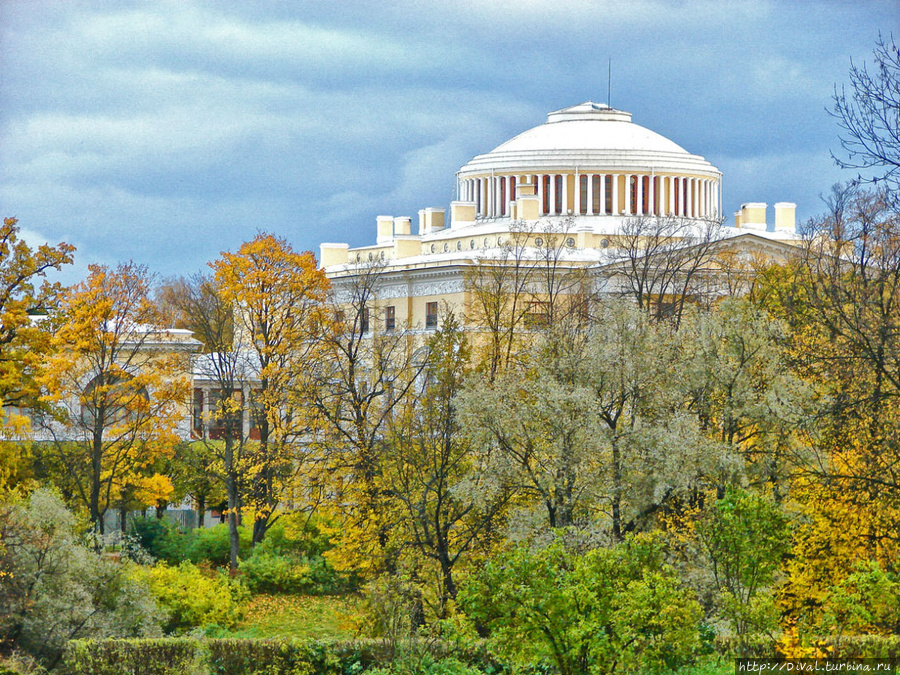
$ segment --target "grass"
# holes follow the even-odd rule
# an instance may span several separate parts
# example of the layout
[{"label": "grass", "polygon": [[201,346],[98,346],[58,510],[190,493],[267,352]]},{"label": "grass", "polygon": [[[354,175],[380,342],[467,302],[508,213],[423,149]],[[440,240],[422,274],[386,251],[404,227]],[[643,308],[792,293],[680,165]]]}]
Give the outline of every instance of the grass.
[{"label": "grass", "polygon": [[355,628],[359,600],[350,596],[303,596],[281,595],[256,595],[249,601],[246,616],[238,625],[220,636],[239,638],[276,638],[351,639],[357,636]]}]

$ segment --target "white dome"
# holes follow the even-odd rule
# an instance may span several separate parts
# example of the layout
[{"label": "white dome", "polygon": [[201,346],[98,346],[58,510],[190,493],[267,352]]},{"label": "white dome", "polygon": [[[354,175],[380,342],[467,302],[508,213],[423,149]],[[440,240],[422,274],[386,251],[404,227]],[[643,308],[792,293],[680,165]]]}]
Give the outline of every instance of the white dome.
[{"label": "white dome", "polygon": [[461,177],[496,172],[528,174],[548,170],[615,171],[652,171],[685,173],[718,177],[719,171],[702,157],[691,154],[677,144],[661,135],[631,121],[631,113],[611,108],[604,104],[590,101],[549,113],[547,121],[512,138],[488,153],[476,156],[459,171]]},{"label": "white dome", "polygon": [[490,154],[518,151],[577,150],[630,150],[689,154],[685,150],[670,140],[650,130],[631,122],[631,114],[609,108],[604,104],[587,102],[580,105],[549,113],[547,122],[522,133],[494,149]]}]

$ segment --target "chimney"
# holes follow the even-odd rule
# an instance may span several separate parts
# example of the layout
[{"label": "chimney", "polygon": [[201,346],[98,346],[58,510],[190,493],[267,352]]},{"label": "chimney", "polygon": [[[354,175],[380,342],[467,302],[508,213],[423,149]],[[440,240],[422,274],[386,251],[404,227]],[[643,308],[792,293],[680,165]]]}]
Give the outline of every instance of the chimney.
[{"label": "chimney", "polygon": [[775,215],[775,230],[785,232],[796,233],[796,204],[787,202],[779,202],[774,205]]},{"label": "chimney", "polygon": [[376,218],[377,226],[377,237],[376,242],[379,244],[390,242],[393,238],[393,224],[394,220],[392,216],[385,216],[383,215]]},{"label": "chimney", "polygon": [[741,228],[765,231],[767,229],[766,220],[766,213],[767,203],[746,203],[741,205]]},{"label": "chimney", "polygon": [[393,236],[400,236],[411,235],[411,217],[395,217],[393,220]]},{"label": "chimney", "polygon": [[322,243],[320,246],[320,267],[324,268],[334,265],[343,264],[347,264],[349,259],[349,245],[345,243]]}]

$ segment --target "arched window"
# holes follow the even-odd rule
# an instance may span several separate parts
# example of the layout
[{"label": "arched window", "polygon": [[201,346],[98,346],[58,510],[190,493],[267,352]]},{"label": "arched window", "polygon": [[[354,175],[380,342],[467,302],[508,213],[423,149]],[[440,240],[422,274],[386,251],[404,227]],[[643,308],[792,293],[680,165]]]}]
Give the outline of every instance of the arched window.
[{"label": "arched window", "polygon": [[509,193],[510,191],[509,200],[513,201],[517,199],[516,193],[517,189],[517,184],[515,175],[509,178],[510,186]]},{"label": "arched window", "polygon": [[650,176],[642,176],[642,213],[646,214],[650,212],[650,203],[649,199],[650,189]]},{"label": "arched window", "polygon": [[506,178],[504,177],[499,178],[500,214],[502,216],[506,215],[507,200],[506,189]]},{"label": "arched window", "polygon": [[592,209],[594,214],[600,214],[601,194],[601,190],[600,175],[595,175],[591,177],[592,183]]}]

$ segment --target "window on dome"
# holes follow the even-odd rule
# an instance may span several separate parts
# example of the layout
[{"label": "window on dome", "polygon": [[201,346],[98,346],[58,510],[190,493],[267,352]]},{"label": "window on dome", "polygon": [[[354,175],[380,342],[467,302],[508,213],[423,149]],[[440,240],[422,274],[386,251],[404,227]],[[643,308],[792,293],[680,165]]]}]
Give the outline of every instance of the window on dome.
[{"label": "window on dome", "polygon": [[579,193],[580,191],[579,210],[579,214],[586,214],[588,210],[588,175],[582,175],[579,179]]},{"label": "window on dome", "polygon": [[613,213],[613,190],[617,189],[617,187],[613,182],[613,175],[606,175],[605,207],[605,211],[608,215]]},{"label": "window on dome", "polygon": [[633,175],[629,176],[630,194],[630,214],[637,214],[637,177]]},{"label": "window on dome", "polygon": [[510,191],[509,200],[512,201],[516,200],[517,184],[515,175],[509,178],[510,182]]},{"label": "window on dome", "polygon": [[506,182],[505,178],[500,177],[499,182],[500,208],[499,210],[501,216],[506,215]]},{"label": "window on dome", "polygon": [[562,214],[563,208],[563,195],[564,185],[563,176],[557,174],[554,181],[555,187],[555,214]]},{"label": "window on dome", "polygon": [[592,183],[592,205],[594,214],[599,214],[600,212],[601,197],[600,180],[600,175],[595,175],[591,177]]}]

